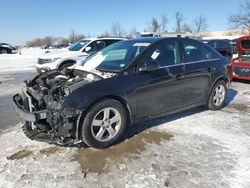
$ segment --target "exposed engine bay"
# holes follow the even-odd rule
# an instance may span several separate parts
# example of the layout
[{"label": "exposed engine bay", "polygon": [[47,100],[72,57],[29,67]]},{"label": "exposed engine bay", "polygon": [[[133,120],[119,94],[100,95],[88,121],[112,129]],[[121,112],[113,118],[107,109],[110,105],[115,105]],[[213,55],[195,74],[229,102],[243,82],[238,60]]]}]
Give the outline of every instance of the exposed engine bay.
[{"label": "exposed engine bay", "polygon": [[39,140],[59,144],[65,144],[76,143],[78,139],[78,126],[82,112],[78,111],[66,111],[62,105],[66,97],[72,92],[78,88],[86,84],[115,76],[117,74],[98,71],[95,73],[74,69],[65,69],[60,71],[56,70],[41,73],[31,80],[25,81],[26,87],[23,91],[22,95],[18,94],[14,96],[14,103],[16,103],[16,110],[21,111],[17,108],[22,108],[26,113],[21,112],[21,114],[26,121],[25,125],[23,126],[24,134],[31,139]]}]

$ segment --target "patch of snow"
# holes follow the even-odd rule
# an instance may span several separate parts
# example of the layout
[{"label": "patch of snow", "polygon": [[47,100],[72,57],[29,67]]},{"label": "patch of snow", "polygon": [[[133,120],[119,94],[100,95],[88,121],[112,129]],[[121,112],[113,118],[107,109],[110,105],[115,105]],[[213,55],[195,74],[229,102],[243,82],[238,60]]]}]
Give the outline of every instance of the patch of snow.
[{"label": "patch of snow", "polygon": [[[19,52],[15,54],[0,54],[0,72],[8,72],[27,71],[34,71],[35,69],[35,65],[37,61],[37,58],[44,53],[49,50],[46,50],[38,48],[24,48],[20,50],[20,54]],[[59,51],[62,49],[52,49],[48,51]]]}]

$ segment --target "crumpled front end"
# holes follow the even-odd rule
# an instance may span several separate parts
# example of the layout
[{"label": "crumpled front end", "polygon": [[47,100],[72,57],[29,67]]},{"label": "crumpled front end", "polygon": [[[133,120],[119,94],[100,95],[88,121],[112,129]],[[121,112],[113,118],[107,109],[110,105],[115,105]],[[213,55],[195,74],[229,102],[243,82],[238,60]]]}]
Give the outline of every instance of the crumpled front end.
[{"label": "crumpled front end", "polygon": [[57,107],[53,109],[52,108],[48,109],[46,105],[37,100],[28,90],[23,90],[22,95],[18,94],[13,97],[15,111],[19,114],[20,117],[26,121],[23,126],[23,130],[26,136],[33,140],[37,140],[49,142],[49,143],[66,144],[77,142],[77,126],[81,113],[76,111],[74,112],[68,112],[64,109]]},{"label": "crumpled front end", "polygon": [[95,80],[100,79],[100,77],[91,76],[92,80],[86,80],[85,78],[90,73],[75,71],[70,71],[64,74],[58,71],[48,71],[50,72],[43,73],[37,76],[32,80],[26,82],[26,88],[22,90],[22,94],[16,94],[13,98],[14,107],[19,116],[27,122],[23,125],[24,134],[31,139],[44,141],[52,143],[65,144],[74,143],[78,142],[78,126],[82,112],[72,107],[66,109],[63,105],[65,98],[69,96],[72,89],[74,89]]}]

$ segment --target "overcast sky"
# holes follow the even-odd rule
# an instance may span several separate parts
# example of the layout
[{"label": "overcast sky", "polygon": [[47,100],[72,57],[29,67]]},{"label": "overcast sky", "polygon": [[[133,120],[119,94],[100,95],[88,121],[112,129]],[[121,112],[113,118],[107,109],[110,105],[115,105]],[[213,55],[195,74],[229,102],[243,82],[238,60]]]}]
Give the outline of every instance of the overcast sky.
[{"label": "overcast sky", "polygon": [[244,1],[240,0],[190,0],[186,1],[182,0],[125,0],[88,0],[1,0],[0,5],[0,42],[7,42],[16,45],[24,45],[29,40],[39,37],[50,36],[67,37],[73,28],[75,32],[90,35],[96,35],[110,30],[112,22],[118,21],[124,29],[129,30],[135,26],[138,31],[142,32],[149,24],[152,17],[160,18],[163,14],[167,15],[169,22],[168,26],[169,30],[173,30],[175,26],[174,16],[176,11],[180,11],[184,16],[184,21],[191,25],[197,15],[202,14],[207,17],[210,31],[219,30],[225,30],[229,28],[228,17],[231,13],[235,13],[239,9],[239,5]]}]

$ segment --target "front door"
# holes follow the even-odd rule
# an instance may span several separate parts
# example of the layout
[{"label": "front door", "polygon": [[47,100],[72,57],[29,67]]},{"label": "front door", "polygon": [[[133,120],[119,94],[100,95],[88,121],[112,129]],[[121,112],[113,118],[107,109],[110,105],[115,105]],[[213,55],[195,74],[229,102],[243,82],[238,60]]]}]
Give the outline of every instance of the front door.
[{"label": "front door", "polygon": [[144,59],[143,57],[142,64],[149,60],[157,62],[161,67],[157,70],[146,72],[138,72],[135,76],[138,84],[137,84],[135,89],[137,94],[136,111],[136,117],[137,119],[159,115],[172,110],[175,110],[182,107],[182,100],[184,89],[184,80],[180,79],[180,75],[184,72],[184,64],[180,64],[180,54],[179,47],[178,43],[176,39],[166,39],[147,53]]}]

